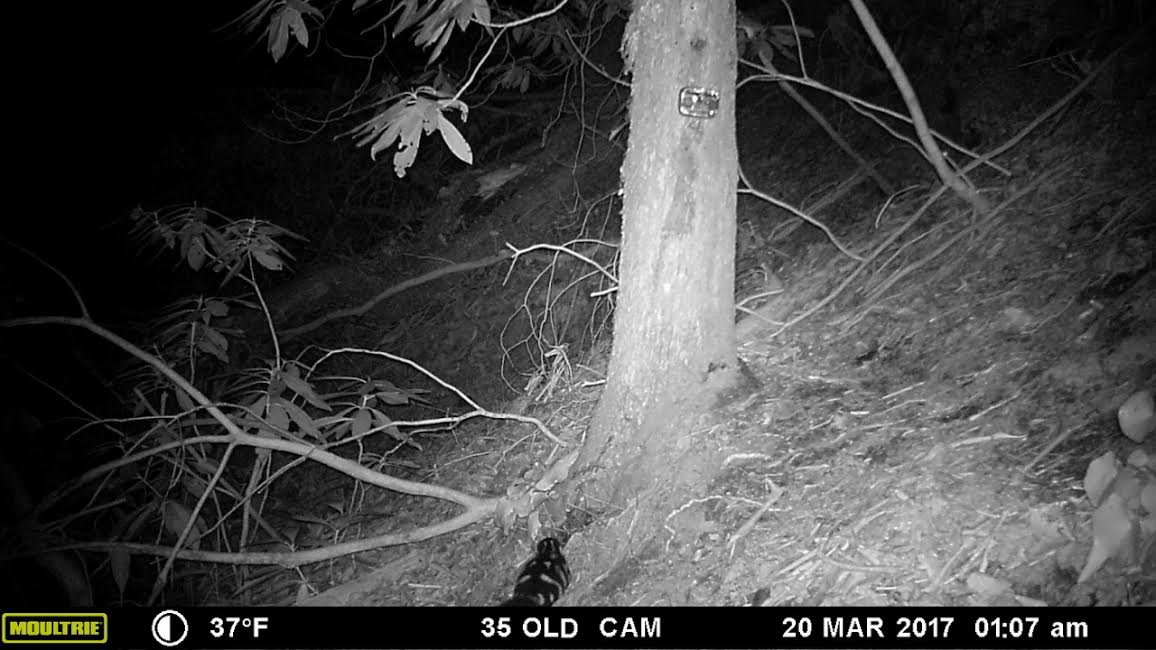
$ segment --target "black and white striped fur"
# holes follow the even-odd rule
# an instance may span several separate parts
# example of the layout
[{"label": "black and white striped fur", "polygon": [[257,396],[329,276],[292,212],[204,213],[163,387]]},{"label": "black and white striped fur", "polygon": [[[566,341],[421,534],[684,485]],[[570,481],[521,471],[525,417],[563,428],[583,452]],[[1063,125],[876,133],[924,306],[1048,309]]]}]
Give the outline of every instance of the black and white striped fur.
[{"label": "black and white striped fur", "polygon": [[529,607],[542,607],[551,606],[562,594],[569,584],[571,576],[567,563],[561,551],[561,543],[555,538],[549,537],[541,540],[538,544],[536,554],[525,566],[520,574],[515,588],[513,597],[503,602],[500,606]]}]

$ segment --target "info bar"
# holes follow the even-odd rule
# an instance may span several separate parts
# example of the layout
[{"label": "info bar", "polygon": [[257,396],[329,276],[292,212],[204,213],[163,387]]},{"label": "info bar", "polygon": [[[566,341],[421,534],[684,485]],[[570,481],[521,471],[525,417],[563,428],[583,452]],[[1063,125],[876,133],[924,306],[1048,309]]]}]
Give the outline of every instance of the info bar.
[{"label": "info bar", "polygon": [[532,609],[488,608],[235,608],[176,608],[166,609],[73,610],[58,612],[4,612],[3,645],[48,644],[58,647],[83,643],[87,648],[325,649],[332,648],[433,649],[539,648],[674,649],[709,648],[886,649],[1126,649],[1149,647],[1154,610],[1145,608],[814,608],[767,607],[719,608],[554,608]]}]

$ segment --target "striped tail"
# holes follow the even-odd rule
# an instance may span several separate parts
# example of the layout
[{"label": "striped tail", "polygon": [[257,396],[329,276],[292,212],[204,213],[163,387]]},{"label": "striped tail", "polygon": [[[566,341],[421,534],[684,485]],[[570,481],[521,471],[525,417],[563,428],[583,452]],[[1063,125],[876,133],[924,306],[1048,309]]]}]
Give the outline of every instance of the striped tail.
[{"label": "striped tail", "polygon": [[571,575],[566,561],[561,551],[561,544],[556,538],[543,538],[538,544],[536,555],[527,563],[520,574],[515,588],[513,597],[503,602],[500,606],[529,607],[549,607],[559,598],[570,583]]}]

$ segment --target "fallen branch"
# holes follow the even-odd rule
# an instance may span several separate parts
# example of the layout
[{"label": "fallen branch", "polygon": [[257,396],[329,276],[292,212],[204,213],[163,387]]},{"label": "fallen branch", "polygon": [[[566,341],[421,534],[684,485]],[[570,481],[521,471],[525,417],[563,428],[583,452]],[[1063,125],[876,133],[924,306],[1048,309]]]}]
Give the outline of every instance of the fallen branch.
[{"label": "fallen branch", "polygon": [[[149,602],[155,602],[167,580],[177,559],[208,561],[235,564],[273,564],[283,566],[297,566],[383,546],[410,543],[431,538],[492,517],[507,504],[529,500],[551,486],[528,485],[521,493],[497,497],[479,497],[444,486],[407,480],[380,473],[317,445],[289,438],[247,433],[215,403],[179,373],[158,358],[87,318],[57,317],[32,317],[0,321],[0,327],[63,325],[85,329],[110,342],[157,371],[191,399],[184,413],[174,417],[179,418],[203,408],[226,433],[170,440],[99,465],[52,492],[32,512],[34,518],[43,514],[83,485],[105,479],[121,469],[171,451],[175,452],[202,445],[227,445],[224,455],[205,479],[199,498],[184,519],[185,523],[172,546],[114,542],[93,542],[60,546],[57,550],[115,550],[142,553],[167,557],[155,580]],[[465,510],[451,518],[426,526],[366,539],[306,551],[283,553],[237,553],[190,550],[191,540],[199,538],[203,531],[196,529],[207,503],[224,483],[224,474],[234,450],[239,447],[284,452],[304,460],[312,460],[365,483],[400,493],[441,499],[460,505]],[[458,390],[409,360],[384,353],[359,350],[337,350],[326,354],[318,363],[335,354],[352,351],[376,354],[409,364],[455,392],[473,407],[474,411],[451,419],[462,420],[478,416],[512,420],[536,425],[546,436],[561,445],[566,445],[536,419],[514,414],[496,413],[483,409]],[[568,463],[558,462],[551,471],[565,475],[569,468]],[[52,550],[39,549],[41,554]]]},{"label": "fallen branch", "polygon": [[300,326],[281,331],[281,340],[286,341],[317,329],[323,325],[332,321],[344,318],[362,316],[372,310],[382,301],[401,292],[452,274],[470,271],[496,264],[509,259],[514,255],[508,251],[501,251],[495,255],[477,260],[448,265],[399,283],[379,293],[358,306],[340,309],[328,313]]}]

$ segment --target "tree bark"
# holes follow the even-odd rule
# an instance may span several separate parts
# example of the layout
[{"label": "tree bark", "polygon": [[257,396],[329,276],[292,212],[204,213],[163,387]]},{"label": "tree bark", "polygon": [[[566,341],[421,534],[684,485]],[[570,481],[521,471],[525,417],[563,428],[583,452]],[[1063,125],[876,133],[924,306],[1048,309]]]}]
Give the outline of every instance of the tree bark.
[{"label": "tree bark", "polygon": [[[601,561],[616,564],[641,548],[661,527],[670,512],[705,487],[719,467],[718,447],[698,429],[719,392],[738,380],[733,297],[736,214],[737,157],[734,108],[736,68],[735,0],[636,0],[623,43],[624,57],[633,74],[629,142],[623,165],[623,234],[613,345],[606,386],[593,416],[577,467],[584,472],[581,491],[606,527],[598,533]],[[679,91],[686,86],[718,91],[718,111],[712,118],[688,117],[679,113]]]}]

